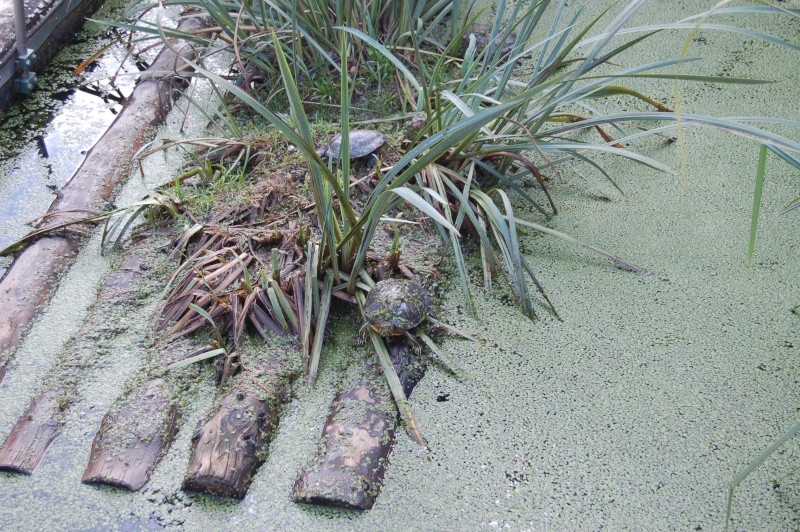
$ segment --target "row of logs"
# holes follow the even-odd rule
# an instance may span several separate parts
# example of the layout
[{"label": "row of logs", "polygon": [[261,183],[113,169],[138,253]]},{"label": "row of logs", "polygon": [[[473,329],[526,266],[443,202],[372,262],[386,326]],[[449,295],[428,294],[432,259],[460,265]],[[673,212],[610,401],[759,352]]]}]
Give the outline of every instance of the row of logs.
[{"label": "row of logs", "polygon": [[[220,372],[215,407],[192,438],[193,448],[182,488],[188,491],[233,498],[243,498],[266,455],[283,406],[290,398],[291,383],[301,374],[298,354],[292,349],[259,341],[242,343],[240,350],[219,361],[220,369],[234,367]],[[144,295],[158,285],[151,251],[139,248],[128,252],[119,268],[105,277],[96,301],[83,325],[61,352],[58,360],[40,390],[0,447],[0,470],[31,475],[62,428],[84,373],[98,363],[104,353],[112,351],[122,334],[147,337],[147,321],[141,311]],[[400,422],[395,405],[375,357],[362,350],[355,353],[321,434],[318,456],[300,474],[293,493],[295,501],[359,509],[371,509],[380,490],[391,447]],[[101,484],[137,491],[145,485],[181,427],[182,411],[178,393],[187,388],[195,373],[191,368],[163,371],[164,367],[206,348],[186,339],[164,345],[143,347],[149,361],[106,414],[94,439],[82,482]],[[411,392],[425,369],[401,339],[389,343],[389,351],[407,395]]]},{"label": "row of logs", "polygon": [[[191,43],[179,44],[178,39],[170,39],[170,46],[164,48],[141,78],[122,110],[107,131],[88,153],[84,161],[50,207],[45,221],[35,229],[44,231],[79,221],[89,213],[96,212],[115,197],[117,190],[128,180],[132,159],[146,143],[155,126],[162,123],[175,97],[187,86],[188,60],[196,58],[196,51]],[[19,253],[0,280],[0,300],[4,301],[0,313],[0,383],[6,374],[5,363],[19,342],[22,333],[32,322],[41,306],[52,296],[59,278],[76,256],[84,240],[80,230],[47,232]],[[178,29],[187,32],[197,31],[206,25],[200,17],[187,16],[181,20]],[[79,226],[72,229],[85,229]]]},{"label": "row of logs", "polygon": [[[183,486],[186,490],[235,498],[243,497],[263,460],[299,368],[283,348],[245,349],[224,361],[214,410],[193,437],[193,449]],[[375,503],[399,419],[385,380],[373,358],[361,353],[331,406],[314,463],[301,473],[294,490],[294,500],[351,508],[369,509]],[[0,470],[31,475],[62,429],[84,373],[113,348],[121,335],[143,334],[147,320],[118,319],[122,313],[135,316],[149,281],[148,255],[140,250],[128,254],[119,269],[107,276],[89,317],[64,349],[39,391],[0,447]],[[144,487],[180,429],[183,415],[180,396],[190,379],[190,369],[163,372],[160,368],[205,349],[189,339],[158,347],[144,346],[149,362],[104,417],[94,439],[83,482],[136,490]],[[106,134],[100,139],[50,209],[49,224],[63,224],[108,202],[127,177],[131,159],[144,143],[153,126],[163,119],[177,90],[185,86],[186,58],[195,57],[191,45],[166,47],[145,75]],[[67,268],[84,240],[78,232],[47,234],[22,251],[0,281],[0,384],[8,372],[5,365],[27,327],[55,289],[59,275]],[[408,395],[422,374],[422,366],[413,361],[404,343],[395,341],[388,348]],[[188,32],[201,28],[205,22],[195,17],[185,17],[178,28]]]}]

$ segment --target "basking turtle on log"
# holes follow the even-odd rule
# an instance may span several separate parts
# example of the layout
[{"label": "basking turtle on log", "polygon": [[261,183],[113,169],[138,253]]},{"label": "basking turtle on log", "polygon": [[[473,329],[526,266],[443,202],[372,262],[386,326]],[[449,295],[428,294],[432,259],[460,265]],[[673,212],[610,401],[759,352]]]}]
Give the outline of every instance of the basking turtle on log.
[{"label": "basking turtle on log", "polygon": [[412,343],[416,353],[422,351],[412,331],[427,319],[431,310],[432,300],[427,290],[421,285],[415,281],[406,279],[386,279],[376,283],[368,294],[364,303],[364,314],[366,321],[359,334],[359,343],[363,344],[365,340],[366,327],[370,327],[383,337],[400,336],[405,335]]}]

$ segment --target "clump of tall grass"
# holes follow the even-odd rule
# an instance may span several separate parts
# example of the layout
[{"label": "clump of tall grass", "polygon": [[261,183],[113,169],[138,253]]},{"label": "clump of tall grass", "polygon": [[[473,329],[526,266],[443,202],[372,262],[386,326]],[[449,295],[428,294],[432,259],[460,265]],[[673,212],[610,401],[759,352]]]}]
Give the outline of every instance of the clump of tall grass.
[{"label": "clump of tall grass", "polygon": [[[430,61],[420,48],[415,49],[417,70],[413,71],[389,49],[357,29],[345,28],[356,38],[371,45],[395,65],[404,78],[406,92],[416,95],[417,109],[428,117],[412,137],[408,150],[378,184],[367,208],[384,209],[378,199],[384,191],[410,185],[454,224],[456,231],[439,228],[454,250],[466,300],[470,301],[467,271],[459,247],[459,232],[466,227],[479,237],[486,287],[491,286],[493,270],[501,263],[523,311],[529,316],[535,315],[527,279],[544,295],[518,246],[517,226],[564,237],[544,224],[516,218],[508,194],[513,192],[531,204],[546,219],[557,210],[546,190],[542,174],[560,163],[579,161],[590,165],[616,187],[613,177],[602,168],[598,155],[613,154],[668,173],[672,170],[649,156],[624,147],[633,140],[681,128],[701,126],[751,138],[797,167],[800,143],[750,124],[757,121],[789,123],[767,118],[722,118],[678,113],[625,84],[638,78],[738,84],[768,83],[763,80],[676,73],[664,70],[699,59],[680,55],[656,62],[623,67],[616,66],[616,57],[648,41],[654,34],[667,29],[704,29],[737,32],[796,50],[799,46],[753,30],[708,22],[713,15],[759,15],[798,11],[766,6],[720,8],[669,24],[627,27],[634,15],[646,4],[646,0],[632,0],[612,18],[607,11],[586,23],[581,23],[582,9],[566,20],[565,2],[540,1],[529,4],[518,2],[510,9],[501,1],[482,50],[476,38],[461,29],[443,53]],[[632,96],[654,107],[653,111],[603,114],[591,101]],[[521,188],[519,179],[527,173],[540,184],[544,198],[538,199]],[[617,266],[637,270],[634,266],[610,255]],[[465,41],[464,57],[453,60]],[[506,45],[511,34],[517,35],[512,47]],[[454,61],[459,67],[455,76],[451,67]],[[599,26],[604,17],[610,19],[605,26]],[[555,6],[553,18],[545,16]],[[624,40],[618,37],[640,34]],[[544,24],[545,32],[535,31]]]},{"label": "clump of tall grass", "polygon": [[[339,61],[344,36],[337,26],[354,28],[393,49],[406,49],[414,43],[433,49],[442,48],[434,33],[444,20],[461,20],[464,11],[470,9],[474,0],[396,0],[381,2],[370,0],[304,0],[299,2],[283,0],[167,0],[158,4],[141,3],[128,14],[133,17],[159,7],[199,8],[211,19],[212,25],[200,32],[181,36],[216,47],[215,55],[221,50],[230,51],[234,67],[246,87],[255,75],[271,77],[280,75],[275,50],[278,46],[290,64],[295,79],[312,80],[323,70],[336,71],[358,69],[359,65],[366,68],[374,78],[380,79],[386,68],[384,59],[359,43],[351,43],[346,61]],[[158,36],[177,36],[180,32],[164,28],[160,23],[119,24],[123,27]],[[276,41],[270,38],[274,33]]]},{"label": "clump of tall grass", "polygon": [[[636,79],[651,79],[758,85],[767,81],[674,72],[683,64],[699,60],[676,51],[675,57],[649,63],[619,66],[617,59],[664,30],[715,30],[739,33],[797,50],[799,46],[746,28],[709,22],[714,15],[769,15],[799,11],[769,6],[722,7],[668,24],[629,26],[647,0],[632,0],[612,15],[609,10],[584,23],[581,10],[567,18],[566,1],[517,2],[510,8],[501,0],[482,46],[467,29],[475,21],[460,15],[462,7],[439,2],[327,2],[295,3],[204,0],[196,3],[214,17],[221,40],[229,43],[241,75],[253,67],[280,77],[288,104],[287,112],[277,113],[251,92],[249,85],[209,69],[198,61],[195,71],[261,118],[304,157],[308,165],[308,186],[318,233],[303,238],[304,297],[295,296],[295,312],[305,365],[312,381],[319,363],[321,339],[332,294],[338,290],[356,297],[372,285],[365,267],[372,240],[386,213],[404,203],[428,217],[454,255],[468,309],[474,313],[467,269],[461,245],[464,234],[472,234],[479,242],[485,286],[490,289],[497,271],[503,271],[525,315],[536,315],[536,293],[555,311],[519,246],[519,226],[568,240],[601,253],[619,267],[639,272],[637,266],[546,226],[557,207],[547,192],[545,175],[576,160],[589,165],[616,187],[615,178],[603,169],[601,155],[613,155],[666,172],[672,171],[654,158],[625,147],[630,141],[682,128],[701,126],[750,138],[799,168],[800,143],[751,124],[775,122],[799,127],[797,122],[759,117],[718,118],[676,112],[628,85]],[[379,57],[396,71],[397,91],[422,120],[410,135],[404,155],[381,176],[359,210],[352,195],[348,139],[352,91],[361,71],[352,65],[365,57]],[[320,159],[299,85],[312,79],[319,64],[338,72],[342,143],[341,164],[333,168]],[[654,110],[603,114],[592,101],[633,96]],[[434,43],[430,26],[450,15],[450,43]],[[515,195],[540,213],[536,221],[519,218],[515,210]],[[520,181],[531,175],[542,193],[527,192]],[[397,25],[386,25],[384,15],[395,11]],[[275,294],[274,310],[283,307]],[[393,388],[400,405],[405,399]]]}]

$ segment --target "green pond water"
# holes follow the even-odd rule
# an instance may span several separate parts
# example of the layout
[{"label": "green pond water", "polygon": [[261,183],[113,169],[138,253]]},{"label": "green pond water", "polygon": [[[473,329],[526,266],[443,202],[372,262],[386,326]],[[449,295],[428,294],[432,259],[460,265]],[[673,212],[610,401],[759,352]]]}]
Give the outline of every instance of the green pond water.
[{"label": "green pond water", "polygon": [[[359,513],[295,505],[289,497],[299,469],[311,461],[335,388],[338,368],[347,363],[357,325],[343,318],[324,354],[319,383],[313,390],[302,390],[288,406],[266,460],[242,502],[233,502],[186,494],[179,489],[188,462],[191,435],[214,399],[211,374],[193,393],[183,428],[150,482],[139,494],[80,484],[92,439],[103,415],[141,365],[135,338],[121,338],[119,346],[89,370],[64,430],[31,478],[0,473],[0,528],[78,530],[185,528],[191,530],[373,530],[505,528],[515,530],[665,529],[722,530],[728,481],[800,418],[800,317],[790,311],[800,302],[799,215],[778,213],[800,191],[798,171],[770,156],[755,258],[752,267],[745,266],[758,146],[748,140],[705,129],[685,130],[685,159],[680,145],[654,138],[635,147],[677,169],[674,176],[614,158],[603,162],[626,193],[622,196],[588,168],[577,167],[583,178],[565,169],[549,186],[560,211],[552,226],[632,260],[652,273],[644,276],[626,272],[560,240],[528,234],[520,244],[564,319],[560,322],[544,312],[532,323],[513,306],[500,281],[491,295],[480,291],[477,264],[474,290],[480,321],[467,318],[455,278],[443,300],[442,317],[485,342],[446,339],[445,346],[472,377],[459,382],[433,366],[418,386],[410,402],[431,449],[424,452],[402,433],[396,443],[379,500],[372,511]],[[800,120],[800,54],[741,36],[705,31],[696,34],[688,54],[706,57],[702,66],[686,65],[687,71],[779,80],[773,84],[756,86],[680,85],[684,112],[719,115],[769,115]],[[90,303],[108,260],[99,256],[96,237],[64,280],[61,290],[16,354],[0,391],[0,437],[5,438]],[[800,528],[800,440],[791,440],[739,486],[733,508],[734,526],[743,530],[787,530]],[[640,64],[679,54],[687,34],[666,32],[620,60]],[[636,25],[677,19],[700,10],[699,2],[652,2],[636,18]],[[149,160],[144,182],[137,175],[118,204],[133,200],[174,171],[160,157]],[[800,19],[749,16],[748,26],[797,42]],[[672,81],[636,82],[636,87],[672,106],[677,90]],[[585,4],[588,19],[609,2],[570,2],[569,10]],[[176,113],[161,135],[175,135],[184,117]],[[188,123],[186,135],[201,135],[203,119]],[[619,101],[618,109],[639,108],[640,103]],[[797,139],[798,131],[781,131]]]}]

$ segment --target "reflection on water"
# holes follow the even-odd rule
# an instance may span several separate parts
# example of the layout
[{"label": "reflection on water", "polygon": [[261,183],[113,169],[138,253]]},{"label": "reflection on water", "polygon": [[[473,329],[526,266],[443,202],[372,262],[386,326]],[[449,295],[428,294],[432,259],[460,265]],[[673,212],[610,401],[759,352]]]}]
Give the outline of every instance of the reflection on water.
[{"label": "reflection on water", "polygon": [[[0,230],[0,249],[14,242],[31,229],[27,223],[44,214],[60,188],[66,184],[85,158],[86,154],[114,120],[124,101],[131,93],[139,70],[127,53],[120,32],[88,25],[73,45],[66,47],[40,75],[38,88],[31,95],[0,114]],[[74,74],[75,67],[102,47],[119,42],[80,74]],[[4,273],[11,260],[3,257],[0,261],[0,276]]]}]

